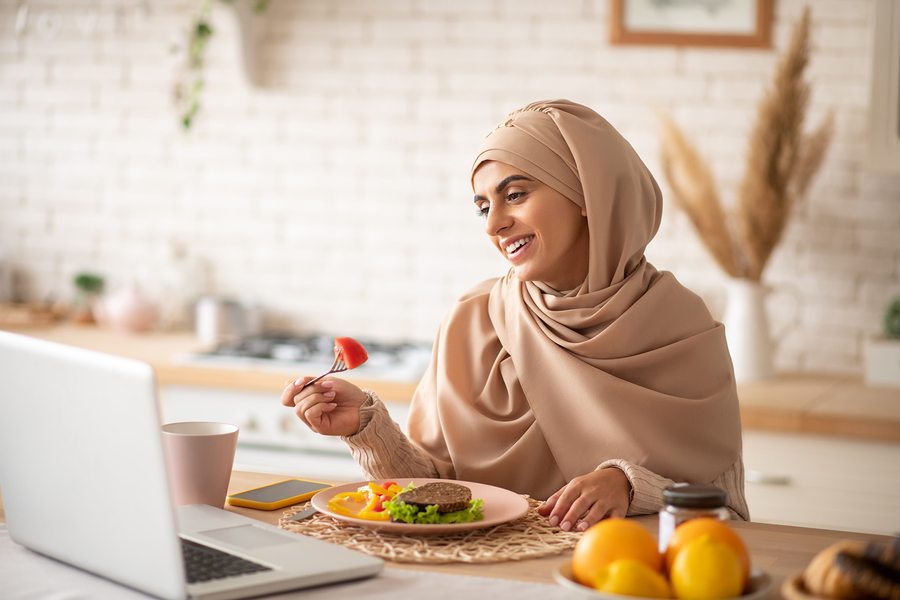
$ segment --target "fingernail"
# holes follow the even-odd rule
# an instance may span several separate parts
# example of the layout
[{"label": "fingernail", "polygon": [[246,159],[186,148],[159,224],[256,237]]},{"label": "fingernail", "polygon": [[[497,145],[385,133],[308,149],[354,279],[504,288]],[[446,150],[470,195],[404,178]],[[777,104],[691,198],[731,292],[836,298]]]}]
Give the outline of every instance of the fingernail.
[{"label": "fingernail", "polygon": [[336,394],[332,391],[328,392],[323,393],[323,396],[327,398],[334,398]]},{"label": "fingernail", "polygon": [[332,402],[327,404],[330,406],[333,407],[337,407],[337,403]]},{"label": "fingernail", "polygon": [[327,380],[321,382],[320,386],[325,389],[331,389],[333,386],[333,381]]},{"label": "fingernail", "polygon": [[302,378],[298,378],[293,382],[295,386],[299,386],[302,385]]},{"label": "fingernail", "polygon": [[582,522],[578,524],[577,529],[582,532],[586,530],[588,527],[587,523],[583,522]]},{"label": "fingernail", "polygon": [[559,518],[556,516],[552,516],[549,518],[549,522],[551,526],[557,526],[559,522]]},{"label": "fingernail", "polygon": [[560,527],[562,530],[567,532],[571,530],[572,526],[571,522],[567,521],[564,521]]}]

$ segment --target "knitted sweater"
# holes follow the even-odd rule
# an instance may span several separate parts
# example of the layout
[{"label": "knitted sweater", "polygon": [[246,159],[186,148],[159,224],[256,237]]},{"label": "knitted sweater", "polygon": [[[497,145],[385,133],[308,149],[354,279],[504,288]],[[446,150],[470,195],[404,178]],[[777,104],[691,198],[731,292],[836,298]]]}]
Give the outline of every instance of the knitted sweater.
[{"label": "knitted sweater", "polygon": [[[360,410],[360,429],[356,434],[341,438],[349,445],[352,455],[368,479],[382,479],[399,477],[438,478],[438,473],[429,456],[412,442],[401,430],[398,424],[392,420],[386,406],[373,391],[364,390],[368,398]],[[662,497],[663,489],[675,482],[652,472],[638,465],[619,459],[611,459],[600,464],[596,469],[617,468],[624,472],[632,486],[632,495],[628,511],[628,516],[657,513],[663,508]],[[728,508],[733,519],[749,520],[749,511],[744,494],[744,473],[742,456],[731,467],[710,482],[724,490],[728,497]]]}]

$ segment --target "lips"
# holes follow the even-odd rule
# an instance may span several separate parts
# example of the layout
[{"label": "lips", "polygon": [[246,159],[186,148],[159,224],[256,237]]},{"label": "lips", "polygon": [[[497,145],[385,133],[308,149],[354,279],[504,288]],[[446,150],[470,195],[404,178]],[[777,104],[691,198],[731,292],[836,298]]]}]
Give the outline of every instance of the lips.
[{"label": "lips", "polygon": [[522,250],[526,246],[534,239],[535,235],[530,235],[518,239],[504,246],[508,258],[512,258],[518,255]]}]

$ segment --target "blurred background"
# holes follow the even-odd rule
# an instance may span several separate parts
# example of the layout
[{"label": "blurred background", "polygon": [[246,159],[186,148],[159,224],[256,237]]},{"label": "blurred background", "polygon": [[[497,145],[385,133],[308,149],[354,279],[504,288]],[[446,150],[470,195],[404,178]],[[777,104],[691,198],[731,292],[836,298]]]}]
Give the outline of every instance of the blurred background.
[{"label": "blurred background", "polygon": [[[567,98],[596,108],[630,141],[669,195],[659,164],[659,127],[654,108],[668,112],[708,160],[726,204],[734,198],[756,109],[806,1],[778,0],[774,4],[771,48],[717,48],[610,44],[608,0],[452,0],[272,0],[252,17],[252,31],[243,38],[237,17],[251,1],[211,2],[198,111],[186,131],[177,92],[193,83],[189,62],[191,31],[203,1],[1,1],[0,16],[0,263],[8,273],[7,298],[22,301],[72,299],[74,275],[86,270],[104,275],[108,294],[133,280],[153,297],[217,294],[263,305],[267,327],[429,341],[452,300],[480,280],[506,272],[472,207],[468,170],[484,135],[510,111],[537,99]],[[777,348],[779,369],[860,373],[864,337],[878,330],[885,304],[900,291],[900,176],[868,171],[865,161],[872,53],[873,0],[811,2],[811,60],[806,74],[812,88],[806,130],[835,110],[835,134],[821,169],[792,218],[763,280],[784,293],[771,294],[773,329],[791,328]],[[718,318],[725,306],[724,275],[705,251],[683,213],[667,203],[661,230],[648,249],[649,259],[705,298]],[[243,68],[246,54],[256,68]]]}]

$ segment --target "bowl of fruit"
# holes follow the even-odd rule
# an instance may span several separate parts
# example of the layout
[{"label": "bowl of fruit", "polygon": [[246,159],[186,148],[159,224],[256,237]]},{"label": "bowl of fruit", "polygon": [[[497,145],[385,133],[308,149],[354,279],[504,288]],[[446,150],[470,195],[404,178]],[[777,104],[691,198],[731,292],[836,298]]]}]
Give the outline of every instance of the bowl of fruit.
[{"label": "bowl of fruit", "polygon": [[576,597],[613,600],[621,600],[623,596],[635,598],[658,598],[722,600],[730,599],[753,600],[765,598],[773,586],[772,578],[764,572],[751,567],[749,552],[738,534],[726,523],[710,518],[698,518],[686,522],[676,528],[664,553],[659,552],[656,540],[644,527],[631,519],[606,519],[588,529],[578,541],[573,553],[573,560],[559,567],[554,574],[554,579]]}]

